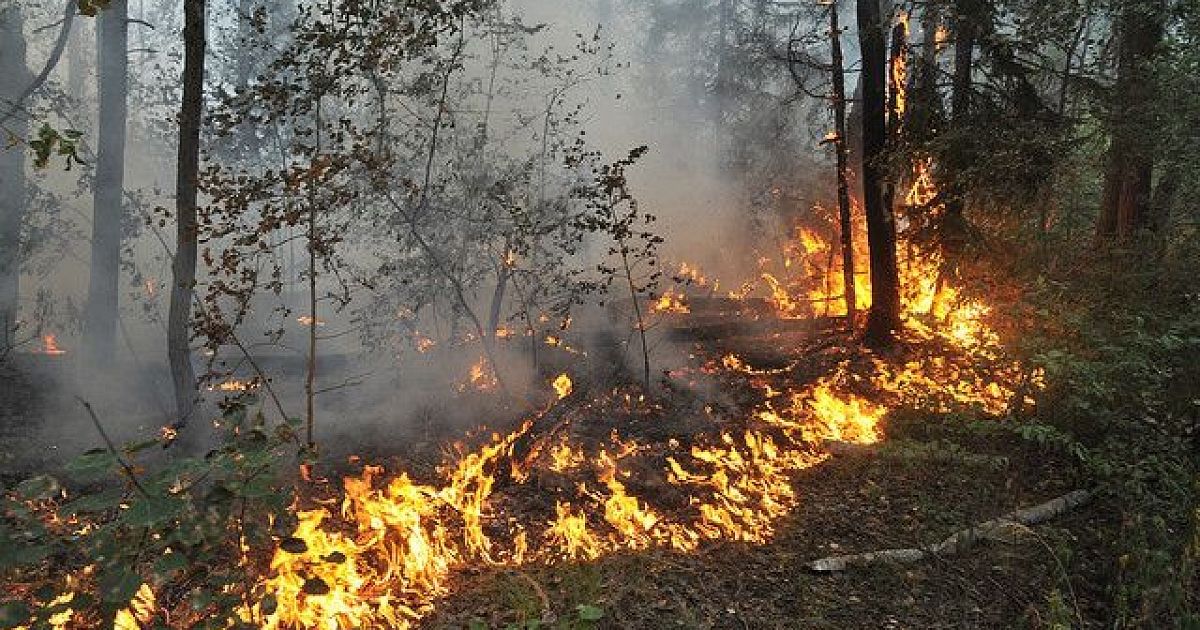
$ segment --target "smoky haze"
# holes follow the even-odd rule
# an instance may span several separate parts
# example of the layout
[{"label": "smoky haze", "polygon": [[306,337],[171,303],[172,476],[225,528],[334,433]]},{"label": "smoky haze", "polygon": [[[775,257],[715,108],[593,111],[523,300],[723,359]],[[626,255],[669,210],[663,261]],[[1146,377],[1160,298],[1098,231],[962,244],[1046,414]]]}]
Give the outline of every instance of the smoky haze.
[{"label": "smoky haze", "polygon": [[[777,57],[796,18],[785,16],[727,36],[729,41],[757,37],[765,41],[756,58],[738,60],[745,67],[721,71],[713,58],[721,44],[695,36],[717,17],[706,8],[692,13],[693,25],[656,13],[657,2],[514,0],[498,6],[500,20],[519,16],[531,32],[523,45],[528,54],[569,55],[582,40],[601,51],[579,63],[584,80],[559,93],[548,78],[518,83],[512,68],[512,88],[496,97],[496,136],[508,133],[505,150],[514,154],[537,150],[538,126],[514,121],[536,117],[554,98],[563,110],[579,106],[578,127],[609,163],[643,144],[650,150],[630,171],[631,188],[643,212],[657,217],[652,230],[667,237],[659,252],[664,275],[658,292],[674,288],[673,272],[685,262],[720,280],[722,293],[757,277],[756,258],[772,252],[795,219],[829,196],[824,153],[817,143],[824,132],[823,106],[800,100],[784,63]],[[62,106],[44,108],[49,120],[84,131],[82,164],[67,172],[57,162],[30,174],[47,202],[45,239],[31,257],[22,284],[23,317],[33,334],[18,354],[42,389],[33,408],[49,421],[34,423],[49,451],[24,455],[51,458],[97,444],[95,434],[76,397],[90,401],[119,440],[147,435],[170,423],[170,382],[165,363],[165,325],[173,231],[170,216],[156,209],[173,207],[175,127],[180,61],[178,5],[133,3],[130,15],[156,27],[131,26],[129,141],[125,154],[125,212],[117,349],[106,370],[86,369],[78,359],[82,342],[79,315],[87,296],[91,195],[85,194],[94,177],[96,74],[94,21],[81,18],[50,87],[64,94]],[[472,399],[471,367],[482,359],[478,343],[440,344],[425,353],[413,348],[413,337],[462,332],[462,325],[433,320],[441,315],[422,311],[404,329],[388,328],[377,299],[357,286],[344,304],[322,303],[319,314],[317,439],[345,452],[363,450],[362,434],[405,442],[437,442],[524,411],[555,371],[566,370],[608,378],[629,378],[641,360],[628,305],[616,296],[574,307],[570,329],[546,324],[538,335],[560,336],[567,350],[542,347],[543,363],[534,371],[524,335],[501,345],[497,358],[502,382],[520,402],[497,405]],[[292,241],[279,250],[286,284],[280,296],[260,295],[247,317],[241,334],[289,416],[302,415],[306,325],[302,287],[304,244]],[[262,72],[266,62],[243,67],[251,55],[269,55],[270,46],[248,47],[238,15],[254,11],[251,2],[211,9],[206,106],[211,110],[244,72]],[[255,376],[246,358],[225,347],[213,364],[218,374],[204,385],[207,400],[202,427],[218,415],[222,383]],[[730,104],[723,115],[714,115],[714,92],[719,73],[742,73],[759,88],[759,100]],[[339,255],[351,268],[374,269],[380,265],[379,242],[346,240]],[[487,80],[489,60],[487,46],[473,44],[451,88]],[[656,375],[687,354],[654,329],[649,343]],[[764,149],[793,148],[812,168],[780,173]],[[609,245],[593,238],[578,255],[581,268],[595,265]],[[478,286],[468,301],[484,313],[495,288],[495,282]],[[221,139],[205,133],[207,162],[225,160]],[[30,11],[29,26],[51,22],[54,6]],[[43,334],[52,334],[67,354],[53,357],[44,352]],[[255,408],[278,416],[275,404],[260,390]],[[265,160],[276,159],[265,137],[255,136]],[[31,59],[44,59],[48,45],[34,39]],[[337,293],[341,288],[322,276],[321,293]],[[198,348],[195,359],[202,374],[209,358]],[[522,330],[506,312],[505,327]],[[597,369],[594,363],[614,361],[617,367]],[[478,93],[462,104],[479,106]]]}]

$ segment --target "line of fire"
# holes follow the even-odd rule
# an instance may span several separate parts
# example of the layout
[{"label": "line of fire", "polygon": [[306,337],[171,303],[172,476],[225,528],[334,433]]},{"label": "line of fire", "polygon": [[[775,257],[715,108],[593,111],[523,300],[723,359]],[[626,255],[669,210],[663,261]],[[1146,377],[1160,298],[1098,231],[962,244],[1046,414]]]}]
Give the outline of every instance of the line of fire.
[{"label": "line of fire", "polygon": [[558,628],[1188,628],[1200,623],[1200,210],[1194,188],[1200,177],[1200,7],[1194,1],[782,0],[12,0],[0,6],[0,548],[0,628],[23,630]]}]

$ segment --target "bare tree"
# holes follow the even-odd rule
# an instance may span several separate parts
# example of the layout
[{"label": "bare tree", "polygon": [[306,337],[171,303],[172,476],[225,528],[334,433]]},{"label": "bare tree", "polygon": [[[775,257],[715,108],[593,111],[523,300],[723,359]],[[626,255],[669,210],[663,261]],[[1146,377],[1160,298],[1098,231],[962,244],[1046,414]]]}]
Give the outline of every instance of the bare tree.
[{"label": "bare tree", "polygon": [[893,211],[886,202],[884,189],[886,176],[884,163],[887,146],[886,102],[887,54],[884,26],[878,0],[858,0],[857,13],[862,61],[863,143],[863,158],[862,177],[868,237],[872,291],[872,305],[867,322],[866,337],[868,342],[880,345],[891,343],[900,324],[899,280],[896,253],[896,229]]},{"label": "bare tree", "polygon": [[205,24],[205,0],[185,0],[183,91],[179,119],[179,137],[177,163],[176,206],[177,221],[176,248],[173,264],[173,279],[168,320],[168,354],[175,396],[177,422],[185,424],[196,402],[196,378],[191,360],[189,326],[197,262],[197,197],[200,135],[206,43]]},{"label": "bare tree", "polygon": [[[0,351],[13,347],[18,313],[21,260],[20,250],[22,227],[27,206],[25,174],[25,145],[21,142],[0,142],[0,326],[4,327],[0,335]],[[27,45],[23,32],[24,20],[20,4],[12,2],[0,10],[0,106],[18,108],[21,91],[30,80],[26,57]],[[25,138],[29,131],[28,119],[23,111],[17,111],[0,130],[5,137]]]},{"label": "bare tree", "polygon": [[91,262],[89,286],[84,323],[85,344],[88,357],[93,363],[109,360],[114,353],[118,308],[118,285],[123,216],[124,164],[126,137],[128,79],[128,4],[119,0],[110,4],[101,11],[98,17],[97,55],[99,106],[99,131],[95,179]]}]

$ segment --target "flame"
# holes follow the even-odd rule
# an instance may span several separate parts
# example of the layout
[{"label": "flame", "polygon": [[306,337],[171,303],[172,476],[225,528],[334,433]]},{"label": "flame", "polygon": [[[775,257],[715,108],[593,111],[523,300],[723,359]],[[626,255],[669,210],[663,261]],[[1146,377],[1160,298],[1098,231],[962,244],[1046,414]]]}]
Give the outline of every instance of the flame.
[{"label": "flame", "polygon": [[156,613],[157,605],[153,590],[149,584],[143,583],[136,592],[128,607],[118,611],[114,619],[113,630],[142,630],[144,626],[150,623]]},{"label": "flame", "polygon": [[460,392],[466,391],[469,387],[481,391],[486,391],[491,390],[497,387],[499,382],[491,368],[489,363],[486,357],[481,356],[477,361],[473,363],[469,370],[467,380],[458,384],[456,389]]},{"label": "flame", "polygon": [[55,334],[49,333],[41,336],[41,345],[37,353],[45,355],[56,356],[65,355],[67,351],[59,347]]},{"label": "flame", "polygon": [[216,391],[228,393],[238,393],[252,391],[258,389],[260,383],[255,379],[231,379],[217,384],[208,386],[209,391]]},{"label": "flame", "polygon": [[660,313],[664,313],[687,314],[691,312],[683,295],[672,291],[667,291],[653,304],[652,311]]},{"label": "flame", "polygon": [[327,324],[324,320],[315,318],[311,316],[306,315],[297,317],[296,321],[301,325],[307,327],[312,327],[314,324],[318,327],[323,327]]},{"label": "flame", "polygon": [[573,389],[573,383],[568,374],[564,373],[558,376],[553,380],[552,385],[557,395],[560,400],[570,395]]},{"label": "flame", "polygon": [[864,444],[879,442],[880,437],[877,427],[887,410],[855,395],[839,395],[833,391],[830,383],[823,381],[815,387],[807,404],[819,422],[814,429],[816,438]]}]

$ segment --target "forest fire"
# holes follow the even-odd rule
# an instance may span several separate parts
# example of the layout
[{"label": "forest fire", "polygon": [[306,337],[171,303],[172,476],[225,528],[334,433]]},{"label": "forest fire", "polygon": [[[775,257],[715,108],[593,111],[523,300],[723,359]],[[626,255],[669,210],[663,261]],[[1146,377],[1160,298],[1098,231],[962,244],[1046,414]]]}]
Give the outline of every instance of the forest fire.
[{"label": "forest fire", "polygon": [[690,308],[687,304],[683,295],[672,291],[667,291],[656,300],[652,306],[653,312],[660,313],[687,314],[691,312]]},{"label": "forest fire", "polygon": [[35,353],[50,356],[58,356],[65,355],[67,352],[59,346],[56,334],[48,333],[41,336],[40,344]]}]

